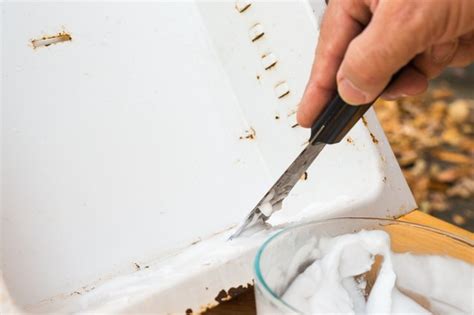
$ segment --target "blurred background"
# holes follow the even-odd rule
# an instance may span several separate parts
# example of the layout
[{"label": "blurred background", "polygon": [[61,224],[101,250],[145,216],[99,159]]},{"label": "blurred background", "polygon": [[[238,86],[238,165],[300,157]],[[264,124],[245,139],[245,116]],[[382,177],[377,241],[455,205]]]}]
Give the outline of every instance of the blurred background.
[{"label": "blurred background", "polygon": [[425,94],[396,101],[377,101],[375,109],[395,154],[418,204],[420,210],[474,232],[474,69],[474,65],[463,69],[456,68],[446,70],[439,78],[430,83],[430,88]]}]

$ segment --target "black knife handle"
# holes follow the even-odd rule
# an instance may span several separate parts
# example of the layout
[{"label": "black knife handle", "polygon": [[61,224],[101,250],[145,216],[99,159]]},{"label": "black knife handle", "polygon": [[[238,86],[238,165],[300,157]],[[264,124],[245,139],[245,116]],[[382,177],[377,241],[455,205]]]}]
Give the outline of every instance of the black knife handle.
[{"label": "black knife handle", "polygon": [[314,144],[319,142],[320,143],[332,144],[340,142],[343,138],[352,128],[355,124],[364,114],[376,100],[370,103],[356,106],[347,104],[337,93],[330,103],[326,107],[313,124],[311,128],[311,132],[310,143]]}]

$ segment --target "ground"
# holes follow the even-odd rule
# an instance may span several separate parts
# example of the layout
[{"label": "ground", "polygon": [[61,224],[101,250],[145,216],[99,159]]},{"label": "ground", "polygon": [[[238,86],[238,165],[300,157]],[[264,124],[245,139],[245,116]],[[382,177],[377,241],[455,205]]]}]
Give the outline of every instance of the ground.
[{"label": "ground", "polygon": [[425,212],[471,231],[474,230],[474,76],[474,65],[466,69],[450,69],[430,85],[428,92],[420,96],[406,98],[396,101],[385,101],[379,100],[375,105],[376,112],[420,209]]}]

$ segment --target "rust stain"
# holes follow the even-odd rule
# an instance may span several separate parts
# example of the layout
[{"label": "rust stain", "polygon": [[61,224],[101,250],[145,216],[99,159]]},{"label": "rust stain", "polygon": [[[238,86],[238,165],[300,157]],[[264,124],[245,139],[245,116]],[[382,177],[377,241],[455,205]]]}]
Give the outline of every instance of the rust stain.
[{"label": "rust stain", "polygon": [[216,302],[221,303],[229,300],[244,292],[249,289],[252,285],[251,284],[247,284],[246,286],[241,285],[237,287],[233,287],[226,291],[225,289],[221,290],[215,298]]},{"label": "rust stain", "polygon": [[301,177],[300,179],[303,180],[307,180],[308,178],[308,174],[309,173],[305,172],[304,173]]},{"label": "rust stain", "polygon": [[361,118],[363,123],[367,128],[368,124],[368,123],[365,117],[366,116],[362,116],[362,118]]},{"label": "rust stain", "polygon": [[374,133],[370,132],[370,135],[372,139],[372,141],[374,144],[378,144],[379,142],[377,138],[376,140],[376,137],[372,134]]},{"label": "rust stain", "polygon": [[275,120],[279,120],[280,118],[280,116],[279,115],[275,115]]},{"label": "rust stain", "polygon": [[187,308],[189,309],[186,309],[185,313],[186,315],[190,315],[193,314],[193,310],[191,308]]},{"label": "rust stain", "polygon": [[263,37],[265,33],[262,33],[260,34],[254,38],[253,37],[252,42],[254,42]]},{"label": "rust stain", "polygon": [[280,99],[290,94],[290,91],[288,91],[283,94],[277,97]]},{"label": "rust stain", "polygon": [[250,129],[245,131],[245,135],[239,137],[239,139],[244,140],[242,139],[254,140],[256,137],[256,132],[254,128],[252,127],[250,127]]},{"label": "rust stain", "polygon": [[[270,64],[263,69],[268,70],[269,70],[274,67],[275,67],[278,62],[276,59],[275,61]],[[263,54],[261,57],[263,60],[266,56],[267,58],[267,54]]]},{"label": "rust stain", "polygon": [[259,80],[260,80],[261,76],[260,78],[260,75],[256,75],[256,79]]},{"label": "rust stain", "polygon": [[56,44],[63,42],[71,41],[72,40],[72,36],[68,33],[65,31],[63,31],[55,35],[48,36],[44,36],[40,38],[31,40],[31,43],[33,47],[33,49],[35,49],[39,47],[47,47],[51,45]]},{"label": "rust stain", "polygon": [[231,297],[223,288],[214,299],[219,303],[221,303],[230,299]]},{"label": "rust stain", "polygon": [[241,8],[237,8],[239,7],[236,5],[235,6],[236,10],[240,13],[242,13],[246,11],[251,5],[251,3],[248,3],[245,7]]},{"label": "rust stain", "polygon": [[353,144],[354,142],[354,140],[350,137],[349,136],[346,140],[348,143]]}]

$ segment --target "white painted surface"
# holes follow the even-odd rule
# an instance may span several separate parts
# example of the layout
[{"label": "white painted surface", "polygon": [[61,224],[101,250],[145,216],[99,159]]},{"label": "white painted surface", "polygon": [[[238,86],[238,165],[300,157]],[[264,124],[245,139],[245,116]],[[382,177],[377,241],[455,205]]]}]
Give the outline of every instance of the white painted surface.
[{"label": "white painted surface", "polygon": [[[269,186],[301,151],[309,132],[300,128],[291,128],[295,109],[308,77],[317,35],[317,22],[308,4],[303,1],[254,3],[243,13],[239,13],[231,2],[66,3],[3,3],[2,36],[4,41],[2,83],[2,266],[4,278],[14,302],[31,310],[174,311],[182,311],[189,306],[197,307],[212,300],[219,290],[250,281],[252,254],[269,231],[231,244],[225,241],[229,231],[255,204]],[[275,225],[304,219],[347,214],[394,216],[413,209],[414,202],[378,123],[369,114],[369,127],[380,143],[374,144],[366,127],[359,123],[351,133],[352,145],[346,141],[326,149],[309,171],[308,180],[297,185],[285,204],[285,209],[271,218]],[[62,27],[72,35],[72,41],[32,50],[28,40],[61,31]],[[267,72],[262,68],[261,55],[270,52],[278,56],[278,64]],[[266,35],[254,42],[249,39],[249,31],[257,22],[263,26]],[[280,100],[275,95],[275,86],[283,81],[287,83],[291,93]],[[251,126],[256,132],[256,140],[239,139]],[[135,272],[135,262],[151,264],[149,269]],[[186,247],[199,239],[209,239],[196,246]],[[176,295],[179,290],[193,294]],[[200,285],[206,281],[208,290]]]}]

